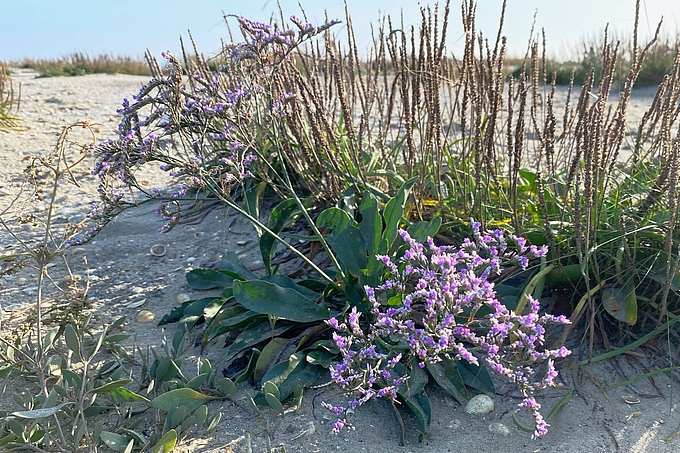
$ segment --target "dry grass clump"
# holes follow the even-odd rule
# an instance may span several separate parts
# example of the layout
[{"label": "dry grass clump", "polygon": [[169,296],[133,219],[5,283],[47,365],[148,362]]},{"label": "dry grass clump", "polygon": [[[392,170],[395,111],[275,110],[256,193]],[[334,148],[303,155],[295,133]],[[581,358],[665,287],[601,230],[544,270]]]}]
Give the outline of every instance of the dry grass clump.
[{"label": "dry grass clump", "polygon": [[77,52],[55,59],[40,59],[36,60],[27,58],[17,64],[23,68],[35,69],[41,77],[64,76],[74,76],[99,73],[143,75],[150,75],[149,67],[143,59],[137,59],[127,56],[117,56],[104,54],[93,57],[83,53]]},{"label": "dry grass clump", "polygon": [[0,61],[0,128],[16,128],[18,119],[15,115],[19,108],[20,100],[20,94],[15,95],[13,85],[4,65]]},{"label": "dry grass clump", "polygon": [[[544,62],[549,73],[556,73],[556,85],[568,85],[573,74],[575,84],[581,85],[585,79],[591,67],[595,68],[596,76],[600,75],[602,68],[600,53],[603,43],[601,39],[591,38],[583,40],[566,60],[558,60],[554,58],[547,58]],[[657,86],[662,81],[664,76],[671,71],[679,42],[678,36],[670,36],[666,35],[658,37],[654,46],[649,52],[643,64],[635,84],[636,88]],[[631,39],[627,37],[613,37],[612,41],[619,42],[619,56],[615,70],[615,88],[622,89],[628,73],[633,64],[634,47]],[[518,76],[523,58],[508,58],[505,63],[507,75]]]}]

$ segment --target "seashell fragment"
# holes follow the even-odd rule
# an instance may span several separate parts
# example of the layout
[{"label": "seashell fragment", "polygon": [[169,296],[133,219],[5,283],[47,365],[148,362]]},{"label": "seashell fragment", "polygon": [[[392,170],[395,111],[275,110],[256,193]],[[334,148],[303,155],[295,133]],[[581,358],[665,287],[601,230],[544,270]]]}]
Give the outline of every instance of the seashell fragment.
[{"label": "seashell fragment", "polygon": [[448,427],[449,428],[453,430],[457,430],[461,428],[461,421],[458,419],[453,419],[449,422]]},{"label": "seashell fragment", "polygon": [[180,293],[176,295],[176,302],[179,304],[181,304],[189,301],[191,298],[188,294],[184,293]]},{"label": "seashell fragment", "polygon": [[165,255],[167,250],[165,246],[161,244],[154,244],[150,249],[150,254],[156,257],[161,257]]},{"label": "seashell fragment", "polygon": [[630,405],[637,404],[641,403],[640,402],[640,399],[633,395],[624,395],[621,397],[624,402]]},{"label": "seashell fragment", "polygon": [[489,413],[494,410],[494,403],[493,399],[486,395],[481,394],[476,396],[469,400],[464,409],[466,413],[476,415],[484,415]]},{"label": "seashell fragment", "polygon": [[153,313],[148,310],[141,310],[137,315],[137,322],[142,323],[152,322],[153,321],[155,317]]},{"label": "seashell fragment", "polygon": [[146,298],[135,301],[132,301],[125,304],[128,308],[137,308],[142,306],[147,300]]},{"label": "seashell fragment", "polygon": [[495,435],[506,436],[510,434],[509,428],[502,423],[496,422],[495,422],[490,424],[488,428],[489,432]]}]

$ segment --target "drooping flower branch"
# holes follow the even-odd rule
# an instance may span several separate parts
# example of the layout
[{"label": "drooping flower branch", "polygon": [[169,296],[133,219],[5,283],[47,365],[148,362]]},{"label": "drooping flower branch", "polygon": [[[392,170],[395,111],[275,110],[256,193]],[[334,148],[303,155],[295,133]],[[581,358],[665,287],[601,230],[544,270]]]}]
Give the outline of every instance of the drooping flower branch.
[{"label": "drooping flower branch", "polygon": [[[283,129],[274,123],[285,123],[286,104],[294,101],[295,95],[274,81],[277,65],[287,61],[291,52],[301,44],[339,22],[330,21],[317,27],[303,22],[292,16],[292,28],[284,29],[238,17],[238,23],[246,38],[244,42],[229,46],[218,59],[222,64],[213,71],[206,70],[207,66],[186,71],[178,59],[168,51],[161,54],[166,61],[165,74],[158,74],[129,99],[124,99],[117,113],[121,116],[117,138],[96,146],[97,159],[92,173],[100,178],[99,192],[101,201],[91,216],[99,221],[92,233],[123,210],[138,203],[138,194],[162,200],[158,212],[169,221],[160,231],[172,229],[181,216],[180,207],[175,201],[184,197],[189,189],[201,189],[212,195],[228,196],[235,186],[258,173],[257,165],[265,174],[272,164],[262,157],[262,149],[272,129]],[[145,188],[134,176],[140,168],[153,162],[158,163],[160,170],[167,172],[176,188],[168,193],[156,188]],[[85,234],[80,240],[88,240]]]}]

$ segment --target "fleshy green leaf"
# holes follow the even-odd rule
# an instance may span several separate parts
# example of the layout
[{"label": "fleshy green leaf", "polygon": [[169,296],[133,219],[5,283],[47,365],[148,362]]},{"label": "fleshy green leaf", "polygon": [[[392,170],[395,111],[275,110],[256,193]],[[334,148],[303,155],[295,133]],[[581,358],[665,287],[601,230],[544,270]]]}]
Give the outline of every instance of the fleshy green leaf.
[{"label": "fleshy green leaf", "polygon": [[436,363],[426,363],[427,369],[437,384],[460,404],[462,405],[467,398],[467,393],[465,385],[459,373],[455,362],[443,357],[442,362]]},{"label": "fleshy green leaf", "polygon": [[466,385],[484,393],[493,394],[495,390],[492,379],[486,367],[484,366],[477,366],[468,362],[465,360],[459,360],[457,363],[457,368],[461,377]]},{"label": "fleshy green leaf", "polygon": [[122,380],[113,381],[91,390],[92,393],[99,394],[109,393],[116,389],[124,386],[132,381],[132,379],[120,379]]},{"label": "fleshy green leaf", "polygon": [[154,453],[168,453],[172,451],[175,447],[177,443],[177,432],[173,429],[168,430],[163,436],[154,447]]},{"label": "fleshy green leaf", "polygon": [[364,240],[366,250],[369,256],[379,254],[379,248],[382,237],[383,226],[379,211],[379,205],[377,199],[366,190],[363,195],[359,210],[361,214],[361,221],[358,226]]},{"label": "fleshy green leaf", "polygon": [[32,410],[24,411],[19,411],[11,412],[10,416],[11,415],[21,418],[28,419],[42,419],[53,415],[59,412],[60,409],[69,403],[62,403],[53,407],[45,408],[41,408]]},{"label": "fleshy green leaf", "polygon": [[[276,365],[267,372],[263,378],[263,383],[271,382],[277,386],[280,394],[280,400],[284,401],[292,394],[296,386],[306,387],[314,383],[322,371],[321,367],[313,365],[307,361],[304,352],[291,355],[289,359]],[[261,400],[257,397],[256,401],[261,404]]]},{"label": "fleshy green leaf", "polygon": [[217,398],[209,396],[188,388],[178,388],[162,394],[151,401],[153,406],[166,412],[170,411],[174,407],[178,407],[185,406],[188,412],[190,412],[209,401]]},{"label": "fleshy green leaf", "polygon": [[127,446],[132,439],[130,437],[107,431],[102,431],[100,435],[100,439],[110,448],[115,451],[121,452],[125,451]]},{"label": "fleshy green leaf", "polygon": [[[267,227],[273,232],[278,235],[283,228],[285,224],[293,214],[299,209],[295,199],[291,198],[280,203],[272,210],[268,220]],[[263,261],[268,274],[271,274],[271,260],[276,250],[276,239],[270,233],[264,232],[260,238],[259,245]]]},{"label": "fleshy green leaf", "polygon": [[147,398],[136,393],[135,393],[128,389],[123,387],[119,387],[110,392],[110,395],[117,400],[121,402],[129,402],[142,401],[151,402]]},{"label": "fleshy green leaf", "polygon": [[66,324],[64,331],[64,335],[66,343],[68,347],[78,358],[82,358],[81,342],[79,337],[75,329],[71,324]]},{"label": "fleshy green leaf", "polygon": [[186,274],[187,283],[191,288],[203,290],[217,288],[228,287],[232,286],[233,277],[217,270],[199,268],[201,269],[194,269]]},{"label": "fleshy green leaf", "polygon": [[235,279],[256,279],[257,277],[245,266],[241,262],[233,251],[229,251],[223,255],[223,258],[217,263],[216,268],[228,275],[231,275]]},{"label": "fleshy green leaf", "polygon": [[316,223],[319,228],[323,227],[327,227],[333,230],[334,233],[338,233],[351,226],[354,222],[346,212],[338,208],[332,207],[323,211],[317,218]]},{"label": "fleshy green leaf", "polygon": [[280,335],[294,326],[290,325],[281,325],[272,330],[271,326],[265,322],[254,321],[253,323],[243,330],[228,348],[225,353],[227,362],[231,360],[240,353],[250,349],[255,346],[269,339]]},{"label": "fleshy green leaf", "polygon": [[[383,237],[386,241],[388,247],[393,244],[397,236],[397,230],[402,219],[407,198],[411,188],[417,180],[417,176],[405,181],[398,191],[395,197],[390,200],[385,207],[383,212],[383,216],[385,224],[385,229],[383,232]],[[381,255],[387,253],[387,249],[386,251],[381,251]]]},{"label": "fleshy green leaf", "polygon": [[602,292],[602,302],[605,309],[608,313],[620,322],[624,322],[631,326],[637,322],[637,299],[634,285],[631,278],[623,286],[605,287]]},{"label": "fleshy green leaf", "polygon": [[253,372],[253,380],[257,383],[273,365],[279,361],[280,354],[283,350],[291,341],[290,339],[280,338],[273,338],[262,350],[260,354],[256,365]]},{"label": "fleshy green leaf", "polygon": [[298,291],[261,280],[253,280],[249,281],[234,281],[234,298],[242,305],[248,309],[258,313],[273,315],[279,318],[300,322],[310,322],[328,319],[330,315],[330,310],[316,304],[314,300],[305,297]]},{"label": "fleshy green leaf", "polygon": [[358,228],[350,226],[340,232],[334,232],[327,240],[332,247],[338,259],[344,266],[347,272],[356,277],[362,276],[367,268],[367,256],[366,247],[362,233]]},{"label": "fleshy green leaf", "polygon": [[412,238],[420,242],[425,242],[428,237],[434,237],[438,233],[442,223],[441,217],[437,217],[427,221],[423,221],[414,223],[410,225],[407,229],[407,231]]}]

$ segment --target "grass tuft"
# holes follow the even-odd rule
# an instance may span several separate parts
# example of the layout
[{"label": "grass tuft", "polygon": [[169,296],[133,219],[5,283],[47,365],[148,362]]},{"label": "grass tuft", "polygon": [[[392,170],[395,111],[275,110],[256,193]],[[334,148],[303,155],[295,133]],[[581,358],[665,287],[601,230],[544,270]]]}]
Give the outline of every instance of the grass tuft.
[{"label": "grass tuft", "polygon": [[20,68],[33,69],[39,73],[39,77],[70,76],[77,76],[101,73],[113,74],[150,75],[149,68],[145,61],[127,56],[118,56],[103,54],[98,56],[92,57],[86,54],[77,52],[55,59],[40,59],[36,60],[27,58],[17,64]]},{"label": "grass tuft", "polygon": [[18,111],[20,102],[20,94],[15,95],[12,82],[4,65],[0,61],[0,128],[18,128],[18,119],[16,116],[16,112]]}]

